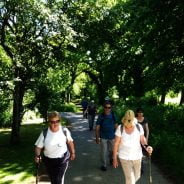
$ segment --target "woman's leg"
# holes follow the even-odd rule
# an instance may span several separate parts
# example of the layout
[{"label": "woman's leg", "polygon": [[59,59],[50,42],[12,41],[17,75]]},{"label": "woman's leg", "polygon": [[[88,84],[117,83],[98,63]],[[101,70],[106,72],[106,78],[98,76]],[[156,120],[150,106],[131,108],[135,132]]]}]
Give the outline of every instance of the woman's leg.
[{"label": "woman's leg", "polygon": [[125,179],[125,183],[128,184],[135,184],[135,179],[133,171],[133,162],[129,160],[120,159],[121,165],[124,173]]},{"label": "woman's leg", "polygon": [[56,178],[56,174],[57,170],[55,169],[56,167],[55,168],[56,162],[56,160],[55,159],[51,159],[47,157],[44,157],[44,162],[49,176],[51,183],[51,184],[55,184],[56,183],[55,178]]},{"label": "woman's leg", "polygon": [[49,176],[51,181],[51,184],[64,184],[64,178],[66,171],[68,167],[68,163],[69,163],[68,161],[64,163],[63,164],[61,159],[53,159],[45,158],[45,162],[44,160]]},{"label": "woman's leg", "polygon": [[141,169],[141,160],[142,159],[133,161],[134,172],[135,178],[135,182],[136,182],[140,179]]},{"label": "woman's leg", "polygon": [[64,180],[66,171],[68,167],[69,162],[65,162],[67,163],[63,163],[58,169],[58,174],[57,178],[58,176],[57,180],[57,184],[64,184]]}]

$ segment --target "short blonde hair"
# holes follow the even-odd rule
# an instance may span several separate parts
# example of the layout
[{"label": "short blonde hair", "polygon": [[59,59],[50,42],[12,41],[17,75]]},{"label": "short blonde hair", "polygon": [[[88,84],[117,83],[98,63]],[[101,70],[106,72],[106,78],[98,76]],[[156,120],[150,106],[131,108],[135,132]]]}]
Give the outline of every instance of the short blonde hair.
[{"label": "short blonde hair", "polygon": [[133,125],[134,124],[134,120],[135,116],[134,111],[130,110],[127,110],[125,113],[125,114],[121,121],[125,126],[128,125]]},{"label": "short blonde hair", "polygon": [[54,112],[49,112],[48,115],[48,121],[49,121],[54,118],[56,117],[60,118],[58,119],[61,120],[61,116],[60,115],[57,111],[52,111]]}]

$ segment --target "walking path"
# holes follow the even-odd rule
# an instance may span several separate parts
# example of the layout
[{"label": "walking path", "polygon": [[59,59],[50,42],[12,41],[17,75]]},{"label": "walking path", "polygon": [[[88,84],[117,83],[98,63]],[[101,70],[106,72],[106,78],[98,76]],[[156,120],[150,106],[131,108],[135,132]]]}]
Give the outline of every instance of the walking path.
[{"label": "walking path", "polygon": [[[116,169],[109,165],[106,172],[100,170],[100,160],[99,151],[100,153],[99,146],[95,142],[95,131],[89,131],[87,120],[82,118],[82,113],[67,113],[62,113],[62,117],[63,116],[71,121],[72,125],[72,136],[74,140],[76,151],[76,160],[70,162],[70,165],[66,173],[65,184],[119,184],[123,184],[124,182],[123,174],[122,170],[120,166]],[[151,164],[152,174],[152,183],[155,184],[173,184],[165,179],[162,175],[160,170],[153,164]],[[145,171],[143,175],[139,184],[149,184],[149,165],[147,160],[145,166]],[[45,181],[42,177],[42,182],[39,182],[39,184],[49,183],[51,182]],[[44,179],[47,180],[47,178]]]}]

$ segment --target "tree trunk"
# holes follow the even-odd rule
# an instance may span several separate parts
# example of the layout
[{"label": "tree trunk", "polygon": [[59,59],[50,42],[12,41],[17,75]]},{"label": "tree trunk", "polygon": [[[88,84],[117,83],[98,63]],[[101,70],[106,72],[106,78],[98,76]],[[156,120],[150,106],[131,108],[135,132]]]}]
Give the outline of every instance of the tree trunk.
[{"label": "tree trunk", "polygon": [[144,96],[144,83],[142,75],[143,73],[143,68],[142,70],[141,65],[138,61],[134,67],[132,67],[132,75],[134,80],[133,91],[133,95],[136,97],[140,97]]},{"label": "tree trunk", "polygon": [[184,104],[184,97],[183,88],[181,91],[181,95],[180,104],[178,105],[180,105]]},{"label": "tree trunk", "polygon": [[70,92],[71,90],[69,86],[66,90],[66,102],[69,103],[70,103]]},{"label": "tree trunk", "polygon": [[13,99],[13,114],[12,129],[10,143],[13,144],[19,144],[20,142],[20,127],[23,115],[23,105],[22,105],[24,93],[25,91],[23,86],[19,80],[18,82],[16,82],[14,90]]},{"label": "tree trunk", "polygon": [[165,102],[166,92],[164,92],[166,91],[162,92],[160,103],[160,104],[164,104]]}]

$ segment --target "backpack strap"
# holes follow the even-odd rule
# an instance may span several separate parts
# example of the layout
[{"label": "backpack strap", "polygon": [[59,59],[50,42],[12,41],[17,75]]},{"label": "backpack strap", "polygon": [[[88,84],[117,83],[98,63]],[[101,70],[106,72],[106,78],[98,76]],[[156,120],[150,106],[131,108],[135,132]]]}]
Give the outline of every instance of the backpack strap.
[{"label": "backpack strap", "polygon": [[67,132],[65,128],[67,128],[62,126],[62,130],[66,138],[67,138]]},{"label": "backpack strap", "polygon": [[125,125],[121,124],[120,126],[121,136],[123,132],[123,126]]},{"label": "backpack strap", "polygon": [[140,133],[140,127],[138,123],[137,122],[136,127]]},{"label": "backpack strap", "polygon": [[45,140],[46,136],[47,136],[48,128],[44,128],[42,132],[43,134],[44,139],[43,142],[44,144]]}]

